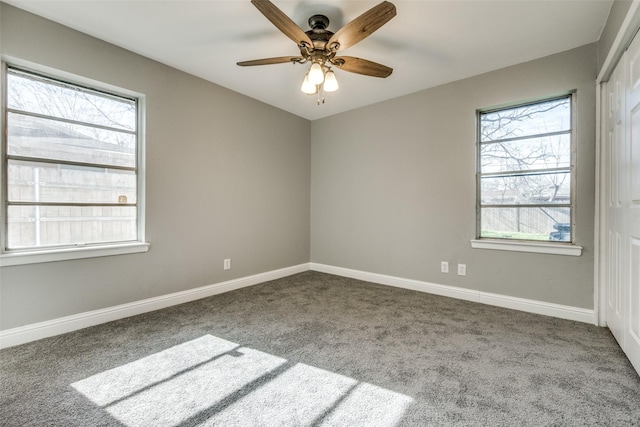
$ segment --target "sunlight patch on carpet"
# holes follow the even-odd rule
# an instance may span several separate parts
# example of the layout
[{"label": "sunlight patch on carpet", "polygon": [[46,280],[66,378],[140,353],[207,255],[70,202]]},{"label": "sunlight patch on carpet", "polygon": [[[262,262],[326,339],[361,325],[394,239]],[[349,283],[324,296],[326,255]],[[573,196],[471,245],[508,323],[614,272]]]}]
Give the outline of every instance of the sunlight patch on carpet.
[{"label": "sunlight patch on carpet", "polygon": [[209,335],[196,339],[73,383],[72,387],[128,427],[156,425],[170,426],[191,425],[345,425],[390,426],[398,423],[413,400],[407,396],[303,363],[292,363],[282,358]]},{"label": "sunlight patch on carpet", "polygon": [[237,344],[208,335],[170,348],[163,351],[90,377],[72,384],[75,389],[86,396],[96,405],[104,406],[131,395],[136,392],[159,383],[207,361],[239,347]]}]

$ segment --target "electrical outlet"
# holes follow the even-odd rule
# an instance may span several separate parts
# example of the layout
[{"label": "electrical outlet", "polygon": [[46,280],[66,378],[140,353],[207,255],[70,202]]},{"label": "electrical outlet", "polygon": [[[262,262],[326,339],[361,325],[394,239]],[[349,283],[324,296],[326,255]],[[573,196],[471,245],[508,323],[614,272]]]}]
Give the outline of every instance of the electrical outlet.
[{"label": "electrical outlet", "polygon": [[462,276],[466,276],[466,264],[458,264],[458,275]]},{"label": "electrical outlet", "polygon": [[224,270],[230,270],[231,268],[231,259],[224,259],[224,263],[223,266]]},{"label": "electrical outlet", "polygon": [[441,264],[441,272],[444,273],[449,273],[449,263],[446,261],[442,261]]}]

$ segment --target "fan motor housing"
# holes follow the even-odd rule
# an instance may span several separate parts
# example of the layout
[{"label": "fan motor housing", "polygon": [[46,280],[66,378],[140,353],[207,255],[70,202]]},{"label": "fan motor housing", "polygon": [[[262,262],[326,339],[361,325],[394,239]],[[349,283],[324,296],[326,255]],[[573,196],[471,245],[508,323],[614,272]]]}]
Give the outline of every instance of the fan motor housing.
[{"label": "fan motor housing", "polygon": [[330,20],[324,15],[317,14],[309,17],[308,23],[312,30],[306,31],[306,33],[312,41],[314,49],[318,50],[322,50],[326,49],[326,45],[329,40],[334,33],[325,29],[328,27]]},{"label": "fan motor housing", "polygon": [[311,16],[308,21],[309,26],[313,30],[325,30],[328,26],[330,21],[329,20],[326,16],[318,14]]}]

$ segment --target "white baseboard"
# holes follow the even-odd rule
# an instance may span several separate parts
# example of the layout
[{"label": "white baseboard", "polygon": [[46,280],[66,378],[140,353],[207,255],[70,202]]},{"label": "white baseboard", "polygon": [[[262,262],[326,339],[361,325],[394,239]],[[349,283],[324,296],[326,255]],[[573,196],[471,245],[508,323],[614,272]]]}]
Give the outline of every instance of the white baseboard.
[{"label": "white baseboard", "polygon": [[14,346],[33,341],[124,318],[192,301],[214,295],[254,285],[264,282],[281,278],[309,270],[309,263],[285,268],[188,290],[142,300],[55,319],[6,330],[0,331],[0,349]]},{"label": "white baseboard", "polygon": [[0,349],[6,348],[108,322],[192,301],[210,296],[235,290],[310,270],[391,286],[465,300],[559,318],[595,324],[595,314],[594,310],[484,292],[444,285],[332,266],[316,263],[307,263],[184,291],[78,314],[1,331],[0,332]]},{"label": "white baseboard", "polygon": [[344,268],[315,263],[310,263],[310,269],[312,270],[370,282],[413,290],[449,297],[538,314],[587,323],[596,324],[595,310],[593,310],[522,298],[502,295],[426,282]]}]

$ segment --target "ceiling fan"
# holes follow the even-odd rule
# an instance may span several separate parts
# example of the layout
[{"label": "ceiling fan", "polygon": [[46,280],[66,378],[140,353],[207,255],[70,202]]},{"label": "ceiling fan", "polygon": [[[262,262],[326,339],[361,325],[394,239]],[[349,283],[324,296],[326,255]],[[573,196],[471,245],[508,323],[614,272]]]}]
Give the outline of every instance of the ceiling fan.
[{"label": "ceiling fan", "polygon": [[337,81],[331,67],[332,65],[342,70],[369,76],[384,78],[390,75],[394,69],[368,60],[349,56],[337,56],[338,52],[347,49],[366,38],[386,23],[396,15],[396,8],[392,3],[385,1],[370,9],[350,22],[334,33],[328,30],[329,20],[325,15],[314,15],[309,18],[308,22],[311,29],[305,32],[269,0],[251,0],[252,4],[273,24],[283,33],[297,44],[300,51],[300,56],[285,56],[237,62],[238,66],[270,65],[290,62],[296,64],[312,63],[307,73],[302,87],[302,91],[309,94],[318,94],[318,105],[320,101],[320,92],[338,90]]}]

